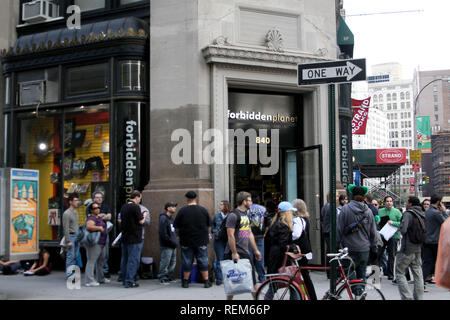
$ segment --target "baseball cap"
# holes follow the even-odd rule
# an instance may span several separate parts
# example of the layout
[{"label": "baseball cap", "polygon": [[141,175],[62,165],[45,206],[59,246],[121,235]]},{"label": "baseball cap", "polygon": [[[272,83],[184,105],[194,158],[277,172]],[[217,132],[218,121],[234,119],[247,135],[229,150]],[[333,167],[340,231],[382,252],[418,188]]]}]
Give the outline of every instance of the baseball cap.
[{"label": "baseball cap", "polygon": [[293,207],[291,203],[287,201],[283,201],[279,203],[278,207],[278,211],[279,213],[289,211],[297,211],[297,209]]},{"label": "baseball cap", "polygon": [[169,207],[176,207],[177,205],[177,203],[173,202],[168,202],[164,205],[166,206],[164,207],[166,211],[168,208]]},{"label": "baseball cap", "polygon": [[185,196],[186,198],[190,199],[194,199],[198,196],[197,195],[194,191],[190,191],[186,193]]}]

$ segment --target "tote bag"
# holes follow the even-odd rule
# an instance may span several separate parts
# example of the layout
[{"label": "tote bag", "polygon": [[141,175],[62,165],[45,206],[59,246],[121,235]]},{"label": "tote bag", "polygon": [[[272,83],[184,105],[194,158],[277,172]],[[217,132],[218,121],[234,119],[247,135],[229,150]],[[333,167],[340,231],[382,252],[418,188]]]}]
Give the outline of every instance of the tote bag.
[{"label": "tote bag", "polygon": [[239,259],[236,264],[233,260],[222,260],[220,263],[222,271],[224,278],[224,289],[227,296],[235,295],[245,293],[253,292],[252,267],[250,261],[247,259]]}]

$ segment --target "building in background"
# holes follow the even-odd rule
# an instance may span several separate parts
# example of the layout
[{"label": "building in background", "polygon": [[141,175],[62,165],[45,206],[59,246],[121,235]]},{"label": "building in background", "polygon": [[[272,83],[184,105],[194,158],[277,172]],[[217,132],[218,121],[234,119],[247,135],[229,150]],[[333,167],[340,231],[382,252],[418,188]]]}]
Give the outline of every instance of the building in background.
[{"label": "building in background", "polygon": [[[431,71],[416,71],[414,75],[414,82],[416,86],[415,97],[417,97],[416,106],[416,117],[429,117],[430,135],[432,139],[432,153],[422,153],[422,177],[428,177],[429,183],[422,185],[422,195],[428,197],[437,192],[436,187],[441,185],[445,178],[440,177],[440,173],[444,171],[439,162],[446,162],[442,160],[436,162],[438,158],[442,159],[445,148],[441,137],[448,137],[447,131],[450,129],[450,70],[433,70]],[[435,148],[439,154],[435,155]],[[436,177],[440,181],[433,181]],[[439,186],[438,190],[443,190]]]},{"label": "building in background", "polygon": [[439,194],[443,196],[450,196],[450,130],[441,130],[433,135],[432,136],[432,174],[430,178],[430,184],[432,184],[435,193]]},{"label": "building in background", "polygon": [[[387,63],[372,66],[372,75],[368,77],[368,89],[369,95],[372,99],[373,109],[378,109],[384,112],[386,116],[388,148],[404,148],[411,151],[414,147],[414,122],[413,97],[414,89],[412,80],[406,80],[402,79],[402,69],[400,63]],[[414,194],[413,183],[414,175],[409,159],[409,151],[407,154],[407,163],[397,170],[398,172],[387,180],[391,182],[385,187],[392,190],[398,196],[401,203],[406,203],[407,197]]]}]

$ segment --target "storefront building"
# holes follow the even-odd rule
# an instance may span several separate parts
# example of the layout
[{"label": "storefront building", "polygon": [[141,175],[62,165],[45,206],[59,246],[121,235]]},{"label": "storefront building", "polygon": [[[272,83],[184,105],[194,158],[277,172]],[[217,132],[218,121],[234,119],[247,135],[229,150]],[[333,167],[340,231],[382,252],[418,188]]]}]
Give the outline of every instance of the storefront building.
[{"label": "storefront building", "polygon": [[[189,190],[194,190],[199,196],[199,202],[212,213],[217,212],[220,200],[230,200],[233,206],[236,193],[243,190],[256,192],[262,199],[267,192],[276,200],[293,200],[300,197],[306,201],[311,217],[311,237],[315,257],[313,263],[321,263],[320,209],[323,204],[328,187],[328,103],[326,86],[313,85],[297,87],[297,64],[337,60],[336,33],[338,2],[333,0],[311,1],[202,1],[151,1],[152,16],[150,34],[150,99],[151,103],[150,122],[150,182],[144,190],[144,202],[155,212],[161,212],[165,201],[177,201],[181,206],[187,202],[183,195]],[[146,255],[156,256],[159,248],[151,245],[158,241],[154,223],[145,244]],[[245,139],[241,139],[238,129],[242,129]],[[278,138],[273,135],[278,130]]]},{"label": "storefront building", "polygon": [[[148,1],[117,0],[87,1],[59,1],[61,19],[18,27],[18,39],[14,47],[3,53],[3,74],[8,88],[4,107],[6,166],[40,170],[40,240],[57,243],[61,226],[48,224],[50,210],[62,210],[64,188],[79,192],[83,202],[98,188],[106,191],[106,199],[115,217],[132,188],[143,190],[143,204],[151,210],[152,222],[146,233],[143,255],[154,258],[155,266],[159,264],[158,218],[167,201],[176,201],[179,208],[186,203],[185,193],[191,189],[199,195],[199,201],[213,216],[221,200],[230,200],[233,206],[236,193],[243,190],[256,193],[262,198],[268,194],[276,201],[300,198],[307,202],[311,225],[310,235],[314,256],[313,263],[323,264],[320,214],[328,189],[328,165],[330,156],[328,152],[328,87],[321,85],[297,86],[297,64],[337,60],[336,27],[340,6],[337,0],[302,1],[283,0],[271,1],[152,0]],[[87,6],[81,15],[81,29],[69,30],[66,25],[66,8],[74,3]],[[79,208],[80,225],[85,222],[85,208]]]},{"label": "storefront building", "polygon": [[[104,1],[21,1],[19,24],[17,28],[17,40],[12,48],[3,51],[2,65],[6,91],[3,110],[5,129],[6,166],[39,170],[39,241],[51,247],[58,243],[61,236],[61,216],[67,204],[63,194],[77,192],[82,203],[90,197],[94,191],[102,191],[115,219],[115,214],[134,188],[143,188],[148,182],[148,138],[149,94],[148,90],[149,22],[149,1]],[[41,12],[31,17],[26,5],[54,4],[53,16],[43,16]],[[79,28],[69,28],[70,15],[66,14],[66,8],[76,3],[81,9]],[[78,209],[80,226],[86,219],[86,208],[82,204]]]}]

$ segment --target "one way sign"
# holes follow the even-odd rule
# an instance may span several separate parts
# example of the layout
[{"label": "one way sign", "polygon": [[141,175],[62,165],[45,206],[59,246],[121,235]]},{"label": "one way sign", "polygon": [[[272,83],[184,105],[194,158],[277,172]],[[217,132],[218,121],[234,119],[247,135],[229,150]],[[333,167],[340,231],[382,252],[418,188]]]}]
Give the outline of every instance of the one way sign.
[{"label": "one way sign", "polygon": [[320,84],[331,83],[339,83],[366,80],[366,59],[354,59],[352,60],[343,60],[323,63],[303,64],[298,64],[298,85]]}]

